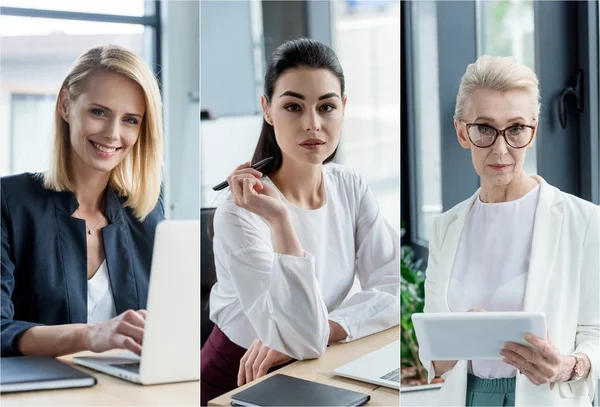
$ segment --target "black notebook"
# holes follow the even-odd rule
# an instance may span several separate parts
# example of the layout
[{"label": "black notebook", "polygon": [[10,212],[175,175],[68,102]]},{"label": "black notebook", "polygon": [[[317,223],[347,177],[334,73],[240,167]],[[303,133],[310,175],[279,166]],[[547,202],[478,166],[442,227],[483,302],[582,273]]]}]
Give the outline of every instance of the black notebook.
[{"label": "black notebook", "polygon": [[370,400],[370,395],[313,382],[281,374],[276,374],[247,389],[231,396],[233,406],[362,406]]},{"label": "black notebook", "polygon": [[80,387],[88,387],[96,384],[96,379],[92,376],[78,370],[49,356],[23,356],[19,357],[6,357],[0,359],[0,393],[67,388]]}]

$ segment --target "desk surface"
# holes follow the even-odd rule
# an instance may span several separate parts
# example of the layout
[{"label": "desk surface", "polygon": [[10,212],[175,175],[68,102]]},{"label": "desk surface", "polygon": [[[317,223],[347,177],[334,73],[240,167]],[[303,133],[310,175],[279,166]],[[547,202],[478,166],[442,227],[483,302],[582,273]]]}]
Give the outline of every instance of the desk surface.
[{"label": "desk surface", "polygon": [[351,390],[371,394],[371,399],[367,406],[399,406],[399,391],[389,388],[345,378],[333,375],[334,369],[362,356],[372,351],[380,348],[399,338],[399,327],[397,326],[384,331],[352,342],[341,344],[335,344],[328,347],[324,355],[320,358],[295,362],[263,377],[212,400],[207,405],[212,406],[230,406],[231,395],[247,388],[275,374],[281,373],[291,376]]},{"label": "desk surface", "polygon": [[[77,389],[67,389],[6,394],[1,395],[1,407],[8,406],[122,406],[126,405],[149,406],[200,406],[200,381],[144,386],[116,378],[78,365],[73,365],[77,368],[96,377],[98,383],[93,387]],[[72,364],[71,359],[75,356],[84,356],[92,354],[91,352],[82,352],[76,354],[60,357],[59,360]],[[109,353],[119,353],[123,351],[110,351]]]}]

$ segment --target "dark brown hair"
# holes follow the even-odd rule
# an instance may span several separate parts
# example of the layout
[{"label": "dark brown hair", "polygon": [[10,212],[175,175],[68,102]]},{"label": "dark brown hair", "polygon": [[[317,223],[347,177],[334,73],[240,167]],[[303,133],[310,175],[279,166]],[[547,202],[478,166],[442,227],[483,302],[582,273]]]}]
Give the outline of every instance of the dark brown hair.
[{"label": "dark brown hair", "polygon": [[[316,69],[327,69],[339,79],[341,88],[341,96],[344,97],[345,87],[345,81],[343,71],[337,56],[333,50],[319,41],[305,38],[302,38],[286,42],[278,47],[272,55],[265,75],[264,88],[264,95],[270,105],[276,83],[280,76],[290,69],[301,67],[306,67]],[[282,154],[275,137],[273,126],[266,122],[263,117],[262,130],[252,158],[252,165],[265,158],[274,157],[262,171],[263,174],[267,175],[279,169],[282,163]],[[338,148],[323,162],[327,163],[333,160]]]}]

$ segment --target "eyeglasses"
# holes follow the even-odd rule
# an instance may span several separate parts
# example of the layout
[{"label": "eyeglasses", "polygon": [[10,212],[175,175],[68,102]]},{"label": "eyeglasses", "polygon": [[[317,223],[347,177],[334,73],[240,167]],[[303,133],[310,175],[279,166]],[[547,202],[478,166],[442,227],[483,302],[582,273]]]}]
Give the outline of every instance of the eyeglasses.
[{"label": "eyeglasses", "polygon": [[485,148],[492,146],[496,141],[498,136],[502,135],[509,146],[516,149],[524,148],[529,145],[533,138],[535,127],[536,126],[519,124],[520,125],[514,125],[501,130],[497,129],[490,125],[478,123],[465,123],[468,135],[471,141],[476,147]]}]

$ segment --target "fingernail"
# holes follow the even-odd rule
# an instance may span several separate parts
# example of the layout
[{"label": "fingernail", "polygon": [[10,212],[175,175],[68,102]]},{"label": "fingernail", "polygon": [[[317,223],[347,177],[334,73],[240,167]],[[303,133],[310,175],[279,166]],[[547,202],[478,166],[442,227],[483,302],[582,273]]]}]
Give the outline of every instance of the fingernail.
[{"label": "fingernail", "polygon": [[532,339],[532,335],[528,333],[525,335],[525,339],[528,339],[526,340]]}]

